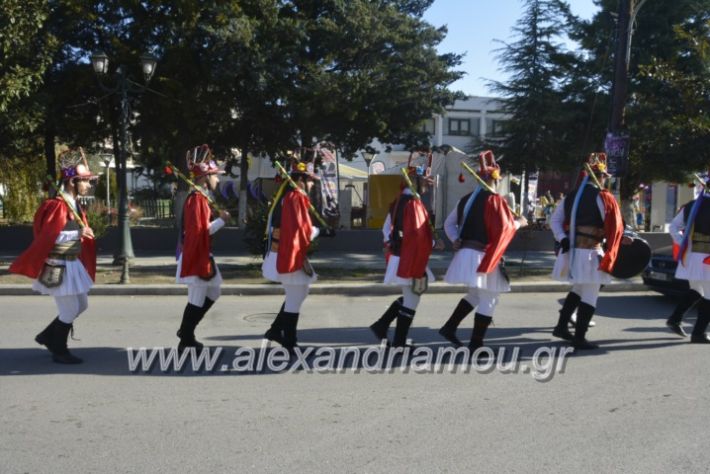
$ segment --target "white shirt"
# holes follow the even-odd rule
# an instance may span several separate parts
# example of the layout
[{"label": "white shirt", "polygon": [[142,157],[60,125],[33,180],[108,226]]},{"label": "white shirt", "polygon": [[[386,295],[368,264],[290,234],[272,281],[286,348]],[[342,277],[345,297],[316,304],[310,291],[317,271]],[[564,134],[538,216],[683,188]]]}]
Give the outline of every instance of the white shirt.
[{"label": "white shirt", "polygon": [[681,244],[685,234],[685,225],[684,212],[682,208],[681,210],[674,218],[671,222],[669,226],[669,232],[674,243],[678,245]]},{"label": "white shirt", "polygon": [[[384,242],[388,242],[390,240],[392,229],[392,225],[391,216],[389,212],[388,212],[382,227],[383,239]],[[401,194],[412,195],[410,188],[405,188]]]},{"label": "white shirt", "polygon": [[[55,241],[55,243],[59,244],[67,242],[72,241],[80,240],[80,230],[72,230],[70,231],[60,231],[60,232]],[[64,192],[61,193],[67,205],[74,208],[80,215],[80,213],[76,206],[76,201],[72,195]]]}]

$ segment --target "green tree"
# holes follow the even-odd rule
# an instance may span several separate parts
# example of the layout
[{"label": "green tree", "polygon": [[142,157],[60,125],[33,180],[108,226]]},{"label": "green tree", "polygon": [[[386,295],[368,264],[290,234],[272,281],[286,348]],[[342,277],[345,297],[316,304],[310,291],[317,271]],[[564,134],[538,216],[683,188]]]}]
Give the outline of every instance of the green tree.
[{"label": "green tree", "polygon": [[0,60],[0,113],[6,113],[13,103],[32,94],[42,82],[44,72],[51,62],[53,50],[58,42],[45,25],[49,15],[49,2],[45,0],[3,0],[0,4]]},{"label": "green tree", "polygon": [[[49,14],[43,26],[56,39],[57,47],[51,51],[51,66],[42,71],[43,84],[25,99],[24,109],[33,113],[34,127],[26,136],[35,151],[44,147],[49,170],[54,168],[54,145],[58,142],[83,145],[111,138],[117,144],[118,108],[117,96],[107,96],[97,86],[87,59],[93,51],[105,50],[115,66],[122,63],[131,77],[140,77],[137,59],[143,52],[153,52],[159,59],[157,74],[150,85],[154,92],[131,100],[133,114],[130,130],[134,147],[144,165],[156,171],[169,159],[181,165],[186,148],[208,142],[219,154],[228,155],[232,148],[239,148],[244,156],[267,153],[273,156],[303,144],[307,146],[327,139],[349,154],[376,138],[415,142],[422,139],[418,125],[457,96],[446,88],[461,75],[452,70],[461,60],[457,55],[436,55],[435,47],[445,36],[445,29],[434,29],[420,18],[432,1],[298,0],[165,1],[139,2],[120,0],[93,2],[56,0],[47,2]],[[242,160],[242,186],[245,190],[247,159]]]},{"label": "green tree", "polygon": [[632,139],[633,148],[630,157],[630,173],[622,183],[622,198],[629,199],[640,183],[660,180],[682,182],[690,182],[688,175],[694,171],[707,170],[710,163],[710,89],[710,9],[702,11],[673,26],[675,54],[652,56],[643,64],[639,64],[636,78],[638,84],[628,108],[628,126]]},{"label": "green tree", "polygon": [[504,154],[511,171],[570,168],[570,157],[577,148],[572,145],[577,136],[569,127],[571,117],[578,113],[572,105],[573,101],[566,89],[569,79],[569,72],[574,64],[574,56],[565,50],[561,41],[575,20],[569,11],[568,4],[559,0],[525,0],[525,12],[514,27],[515,41],[500,48],[498,57],[504,72],[508,73],[510,79],[504,82],[494,81],[490,83],[491,89],[500,95],[504,110],[510,117],[506,124],[506,133],[500,139],[483,142],[482,146],[491,146],[499,153]]},{"label": "green tree", "polygon": [[[366,1],[315,1],[277,2],[270,0],[250,0],[238,2],[209,3],[188,11],[167,6],[153,19],[173,35],[169,46],[161,49],[161,78],[155,88],[175,99],[171,104],[152,96],[145,96],[139,134],[144,145],[162,155],[161,147],[180,145],[179,151],[204,140],[226,154],[230,148],[238,148],[244,156],[268,153],[271,157],[300,145],[310,146],[317,141],[329,140],[349,155],[375,137],[397,141],[414,142],[423,140],[418,125],[457,97],[446,88],[461,75],[451,70],[461,59],[455,55],[436,55],[435,47],[444,37],[445,29],[435,29],[421,20],[422,13],[431,2],[387,2],[379,6]],[[247,160],[242,159],[241,188],[245,193]],[[146,27],[146,21],[130,23]],[[240,221],[247,211],[241,207]],[[186,22],[195,27],[181,28]],[[196,137],[188,144],[185,137]]]},{"label": "green tree", "polygon": [[[628,200],[638,188],[639,183],[659,180],[684,181],[689,173],[702,169],[709,162],[707,108],[707,86],[710,76],[708,68],[707,45],[709,34],[710,0],[679,0],[672,2],[645,2],[635,21],[630,53],[629,76],[629,99],[626,105],[625,125],[631,138],[629,173],[622,179],[621,198]],[[597,104],[592,127],[595,131],[597,148],[601,147],[611,108],[610,93],[612,88],[613,68],[610,51],[614,51],[615,16],[618,5],[617,0],[604,0],[600,2],[600,12],[587,22],[580,22],[574,34],[584,50],[573,80],[575,84],[590,85],[597,91],[591,96],[584,86],[577,88],[579,103]]]}]

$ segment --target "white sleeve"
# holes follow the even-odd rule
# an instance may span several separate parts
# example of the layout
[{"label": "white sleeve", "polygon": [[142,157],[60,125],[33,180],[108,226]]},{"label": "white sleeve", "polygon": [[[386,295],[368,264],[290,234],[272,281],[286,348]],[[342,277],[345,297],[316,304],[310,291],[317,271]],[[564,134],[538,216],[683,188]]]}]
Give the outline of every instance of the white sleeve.
[{"label": "white sleeve", "polygon": [[318,227],[314,226],[312,226],[311,231],[311,235],[310,240],[312,241],[318,237],[320,232],[320,230]]},{"label": "white sleeve", "polygon": [[383,225],[382,230],[384,241],[385,242],[389,241],[390,239],[392,227],[390,213],[388,213]]},{"label": "white sleeve", "polygon": [[681,207],[681,211],[674,217],[669,226],[669,231],[673,242],[679,245],[681,244],[685,234],[685,225],[684,212]]},{"label": "white sleeve", "polygon": [[563,198],[560,202],[556,207],[550,218],[550,226],[552,230],[555,240],[559,242],[568,236],[564,229],[564,220],[565,218],[564,205],[566,198]]},{"label": "white sleeve", "polygon": [[58,244],[71,241],[75,241],[80,239],[80,230],[74,230],[70,231],[61,231],[54,242]]},{"label": "white sleeve", "polygon": [[458,205],[447,217],[444,223],[444,230],[446,235],[451,242],[453,242],[459,238],[458,227]]},{"label": "white sleeve", "polygon": [[221,218],[218,218],[214,220],[209,224],[209,234],[211,235],[215,233],[219,230],[225,225],[225,221]]}]

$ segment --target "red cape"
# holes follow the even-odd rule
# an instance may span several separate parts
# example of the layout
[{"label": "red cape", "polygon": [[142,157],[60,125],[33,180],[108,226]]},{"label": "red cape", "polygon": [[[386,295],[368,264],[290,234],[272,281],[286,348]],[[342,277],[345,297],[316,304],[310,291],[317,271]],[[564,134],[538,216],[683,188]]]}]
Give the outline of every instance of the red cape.
[{"label": "red cape", "polygon": [[212,272],[210,256],[211,246],[211,238],[209,232],[209,228],[211,213],[207,199],[201,192],[192,192],[186,200],[183,209],[183,235],[181,277],[195,276],[209,278]]},{"label": "red cape", "polygon": [[427,211],[423,203],[416,199],[410,199],[405,206],[402,227],[403,234],[400,252],[400,258],[396,276],[403,278],[421,278],[426,272],[426,267],[433,248],[433,236]]},{"label": "red cape", "polygon": [[484,212],[484,218],[488,240],[487,244],[484,251],[485,255],[476,271],[479,273],[489,273],[495,269],[515,234],[516,230],[514,217],[505,200],[499,194],[490,194],[486,200]]},{"label": "red cape", "polygon": [[602,190],[599,195],[604,205],[605,210],[604,223],[604,227],[606,242],[606,249],[598,269],[607,273],[611,273],[617,259],[619,247],[623,236],[623,221],[618,203],[612,194],[607,190]]},{"label": "red cape", "polygon": [[278,273],[290,273],[302,269],[307,252],[311,242],[312,222],[308,211],[310,202],[307,196],[300,192],[293,190],[284,195],[282,202],[279,244],[276,266]]},{"label": "red cape", "polygon": [[[33,224],[33,230],[34,238],[32,244],[14,261],[9,270],[12,273],[24,275],[34,279],[38,278],[44,264],[52,249],[59,234],[64,228],[68,220],[74,220],[74,216],[70,211],[67,204],[60,198],[52,198],[44,201],[35,214]],[[81,238],[81,248],[79,259],[86,269],[91,278],[95,281],[96,263],[96,248],[94,239]],[[82,208],[81,215],[84,224],[88,225],[85,213]]]}]

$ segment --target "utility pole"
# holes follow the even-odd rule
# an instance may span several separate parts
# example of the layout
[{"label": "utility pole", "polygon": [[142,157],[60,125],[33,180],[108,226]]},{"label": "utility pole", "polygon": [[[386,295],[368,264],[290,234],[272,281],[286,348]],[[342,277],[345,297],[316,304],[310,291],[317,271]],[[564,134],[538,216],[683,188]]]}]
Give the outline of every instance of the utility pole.
[{"label": "utility pole", "polygon": [[630,35],[632,6],[633,0],[619,0],[619,8],[617,22],[616,48],[615,55],[615,70],[612,89],[612,106],[609,127],[609,132],[617,136],[622,131],[624,124],[624,109],[627,98],[629,58],[631,34]]},{"label": "utility pole", "polygon": [[[612,106],[610,115],[608,131],[604,144],[604,148],[607,153],[609,170],[617,178],[622,178],[628,171],[628,160],[630,139],[625,130],[625,106],[628,94],[628,75],[633,27],[637,14],[647,0],[619,0],[615,56],[615,68],[612,86]],[[616,181],[620,190],[620,179]]]}]

